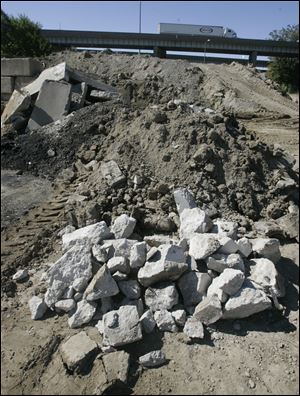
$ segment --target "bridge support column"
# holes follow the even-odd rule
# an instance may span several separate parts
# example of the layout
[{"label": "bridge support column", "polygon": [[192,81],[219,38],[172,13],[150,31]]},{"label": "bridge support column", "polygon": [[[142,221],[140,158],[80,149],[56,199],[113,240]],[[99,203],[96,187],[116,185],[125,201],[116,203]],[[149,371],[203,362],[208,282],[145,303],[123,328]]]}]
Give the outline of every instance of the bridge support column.
[{"label": "bridge support column", "polygon": [[166,56],[166,50],[163,48],[159,47],[155,47],[153,48],[154,52],[154,56],[162,58],[165,58]]},{"label": "bridge support column", "polygon": [[253,64],[251,65],[256,66],[257,62],[257,51],[254,51],[250,53],[249,58],[249,64]]}]

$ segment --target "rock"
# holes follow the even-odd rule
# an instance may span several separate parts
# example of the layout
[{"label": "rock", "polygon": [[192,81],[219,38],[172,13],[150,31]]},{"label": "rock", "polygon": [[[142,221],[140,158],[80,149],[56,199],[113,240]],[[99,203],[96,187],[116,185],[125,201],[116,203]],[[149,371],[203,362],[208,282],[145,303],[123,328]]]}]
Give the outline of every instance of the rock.
[{"label": "rock", "polygon": [[235,319],[248,317],[254,314],[270,308],[272,304],[270,300],[265,293],[261,290],[256,289],[254,285],[251,281],[247,280],[239,291],[227,301],[224,307],[223,319]]},{"label": "rock", "polygon": [[270,220],[266,221],[258,221],[254,223],[253,228],[256,230],[257,234],[262,236],[263,237],[267,236],[268,237],[279,237],[279,238],[283,237],[283,231],[281,227],[279,225],[277,221],[273,220]]},{"label": "rock", "polygon": [[154,247],[151,247],[147,254],[146,259],[148,261],[153,258],[156,253],[159,252],[158,248],[157,248],[153,246]]},{"label": "rock", "polygon": [[137,308],[134,306],[125,305],[127,306],[121,306],[118,310],[114,310],[107,313],[103,316],[104,332],[104,339],[106,344],[116,347],[131,343],[142,339],[142,333],[141,326],[139,322],[139,316]]},{"label": "rock", "polygon": [[111,232],[104,221],[102,221],[97,223],[81,228],[69,233],[67,233],[62,236],[62,240],[63,248],[65,251],[71,247],[75,245],[83,245],[90,246],[94,244],[99,244],[101,240],[109,238],[111,236]]},{"label": "rock", "polygon": [[198,304],[206,294],[208,288],[211,282],[211,277],[206,273],[201,273],[192,271],[186,273],[181,276],[177,283],[181,293],[183,297],[184,303],[185,306],[189,306]]},{"label": "rock", "polygon": [[73,371],[78,368],[83,368],[91,357],[95,355],[98,350],[98,347],[95,341],[91,340],[85,332],[81,330],[81,332],[72,336],[65,342],[61,346],[59,350],[63,361],[67,366],[69,370]]},{"label": "rock", "polygon": [[74,297],[73,297],[76,302],[80,301],[81,299],[82,301],[83,293],[76,292],[78,293],[75,293]]},{"label": "rock", "polygon": [[288,238],[294,239],[295,238],[299,243],[299,210],[297,206],[297,210],[296,213],[289,213],[277,219],[277,222],[285,234]]},{"label": "rock", "polygon": [[51,285],[47,290],[45,294],[44,300],[46,304],[49,308],[53,308],[54,304],[61,299],[67,286],[66,283],[62,282],[59,280],[54,279]]},{"label": "rock", "polygon": [[134,269],[142,267],[145,264],[146,260],[147,251],[146,248],[146,242],[139,242],[132,246],[130,250],[130,257],[129,261],[130,265],[130,268]]},{"label": "rock", "polygon": [[220,243],[217,237],[212,234],[208,234],[204,233],[206,234],[194,234],[191,239],[190,242],[189,254],[195,258],[197,260],[204,259],[216,252],[220,246]]},{"label": "rock", "polygon": [[57,235],[60,237],[61,237],[65,234],[70,233],[74,231],[75,231],[75,227],[71,225],[67,225],[67,226],[60,230]]},{"label": "rock", "polygon": [[111,230],[115,236],[116,239],[125,238],[126,238],[130,237],[134,229],[136,224],[136,220],[132,217],[130,217],[125,214],[123,214],[118,217],[115,220],[111,228]]},{"label": "rock", "polygon": [[178,309],[171,312],[171,313],[174,319],[176,324],[180,326],[184,326],[184,325],[186,321],[186,314],[185,310],[181,309]]},{"label": "rock", "polygon": [[154,318],[158,328],[162,331],[177,332],[178,330],[171,312],[170,312],[166,310],[159,310],[154,313]]},{"label": "rock", "polygon": [[88,284],[88,280],[86,278],[82,277],[75,279],[72,284],[72,288],[77,292],[83,293],[86,288]]},{"label": "rock", "polygon": [[208,325],[214,323],[219,320],[222,316],[222,310],[221,303],[219,299],[216,295],[212,295],[212,296],[204,298],[196,307],[193,316],[194,319],[198,320],[206,325]]},{"label": "rock", "polygon": [[101,335],[103,335],[104,331],[104,328],[103,321],[104,320],[100,319],[95,326]]},{"label": "rock", "polygon": [[108,312],[113,309],[113,301],[111,297],[103,297],[105,298],[101,298],[101,306],[100,310],[102,314],[104,314]]},{"label": "rock", "polygon": [[185,238],[190,239],[194,233],[207,233],[212,228],[213,224],[207,214],[202,210],[198,208],[192,209],[184,209],[180,215],[180,228],[179,232],[180,238]]},{"label": "rock", "polygon": [[191,318],[188,318],[184,326],[183,331],[190,339],[197,338],[203,339],[204,337],[204,329],[202,324],[201,321],[198,320],[193,317],[189,317]]},{"label": "rock", "polygon": [[122,306],[128,305],[130,306],[134,306],[137,308],[139,317],[141,317],[144,312],[144,306],[143,301],[141,298],[137,299],[130,299],[127,297],[125,297],[121,302],[118,308]]},{"label": "rock", "polygon": [[36,320],[41,319],[45,313],[47,311],[48,307],[42,299],[36,296],[34,296],[28,301],[30,312],[31,310],[31,319]]},{"label": "rock", "polygon": [[96,311],[97,306],[96,303],[87,301],[86,300],[82,300],[77,304],[77,308],[74,314],[68,319],[68,323],[70,327],[71,328],[75,328],[79,327],[84,324],[89,323],[93,317]]},{"label": "rock", "polygon": [[108,251],[108,255],[107,258],[109,259],[113,257],[114,256],[122,256],[126,258],[128,260],[130,256],[130,252],[131,248],[136,242],[135,240],[131,240],[124,238],[120,238],[122,239],[110,240],[106,240],[102,247]]},{"label": "rock", "polygon": [[102,359],[106,373],[107,381],[119,380],[125,383],[127,382],[128,373],[129,369],[129,360],[130,356],[127,352],[123,351],[117,351],[104,355]]},{"label": "rock", "polygon": [[156,261],[146,262],[144,266],[139,270],[138,275],[138,280],[143,286],[147,287],[153,284],[161,281],[170,280],[172,281],[177,279],[187,270],[188,266],[185,257],[183,249],[177,246],[173,245],[163,245],[159,247],[160,258]]},{"label": "rock", "polygon": [[91,301],[106,297],[110,297],[119,293],[119,289],[117,284],[111,275],[106,265],[103,265],[97,272],[88,286],[85,291],[84,296],[88,301]]},{"label": "rock", "polygon": [[258,255],[262,257],[267,258],[275,263],[276,263],[280,260],[281,256],[280,250],[279,247],[280,245],[278,240],[274,238],[269,239],[267,238],[258,238],[253,240],[252,239],[252,244],[253,252],[257,253]]},{"label": "rock", "polygon": [[248,239],[244,237],[244,238],[239,239],[236,243],[237,243],[239,251],[243,257],[249,257],[249,256],[252,252],[252,244]]},{"label": "rock", "polygon": [[100,167],[101,172],[103,176],[109,185],[113,188],[119,187],[120,186],[124,184],[126,180],[126,178],[121,171],[118,165],[115,161],[112,160],[107,162],[103,162]]},{"label": "rock", "polygon": [[[239,270],[227,268],[218,277],[214,279],[211,285],[208,289],[207,295],[209,296],[213,295],[215,290],[219,289],[223,291],[227,295],[231,296],[235,294],[241,288],[245,278],[245,276],[243,272]],[[219,295],[217,292],[215,294]]]},{"label": "rock", "polygon": [[192,209],[197,207],[196,201],[195,200],[192,194],[188,189],[184,188],[180,188],[173,191],[175,192],[173,193],[177,209],[179,216],[183,211],[185,209]]},{"label": "rock", "polygon": [[74,295],[75,291],[70,285],[69,287],[67,287],[62,296],[62,299],[72,299]]},{"label": "rock", "polygon": [[168,283],[164,282],[151,287],[147,288],[145,292],[145,303],[152,311],[156,311],[164,309],[170,309],[178,303],[178,293],[174,284],[172,283]]},{"label": "rock", "polygon": [[130,272],[130,268],[128,262],[126,258],[121,256],[116,256],[110,259],[109,259],[106,265],[110,272],[112,274],[118,271],[127,274]]},{"label": "rock", "polygon": [[141,292],[139,284],[136,280],[128,280],[117,282],[120,290],[124,295],[130,299],[139,299],[141,295]]},{"label": "rock", "polygon": [[209,269],[221,273],[227,268],[237,269],[240,270],[244,272],[245,270],[244,264],[243,260],[239,254],[231,254],[227,255],[216,253],[206,259],[207,267]]},{"label": "rock", "polygon": [[221,254],[230,254],[235,253],[237,252],[239,248],[235,241],[229,237],[221,235],[219,236],[218,234],[218,239],[220,243],[220,247],[217,252]]},{"label": "rock", "polygon": [[147,333],[151,333],[154,329],[156,325],[156,322],[154,318],[153,314],[151,310],[146,310],[140,318],[139,320],[142,326],[143,331]]},{"label": "rock", "polygon": [[166,235],[153,235],[149,236],[145,236],[144,238],[144,241],[151,247],[158,247],[165,244],[172,244],[176,243],[176,240],[173,239]]},{"label": "rock", "polygon": [[213,222],[214,224],[212,231],[220,235],[229,237],[230,238],[234,240],[238,239],[237,238],[237,235],[238,225],[236,222],[226,221],[219,219],[218,219]]},{"label": "rock", "polygon": [[194,257],[190,256],[191,255],[187,255],[187,258],[186,258],[188,266],[188,271],[194,271],[198,272],[198,268],[197,263]]},{"label": "rock", "polygon": [[16,281],[17,282],[19,282],[27,278],[28,277],[28,273],[27,269],[22,269],[18,271],[13,275],[12,279]]},{"label": "rock", "polygon": [[144,367],[155,367],[160,366],[166,362],[165,354],[160,350],[154,350],[156,351],[152,351],[140,357],[139,358],[139,363]]},{"label": "rock", "polygon": [[68,312],[75,308],[76,306],[76,302],[72,299],[64,299],[66,300],[61,300],[55,303],[55,309],[57,309],[59,311]]},{"label": "rock", "polygon": [[128,276],[128,275],[119,271],[117,271],[113,274],[112,275],[113,279],[118,282],[118,281],[122,281],[127,280]]},{"label": "rock", "polygon": [[252,259],[250,262],[250,274],[249,279],[257,285],[261,286],[264,291],[272,290],[273,293],[278,297],[284,297],[285,291],[283,285],[280,285],[280,280],[279,275],[273,262],[268,259],[264,258],[257,259]]},{"label": "rock", "polygon": [[106,263],[107,259],[108,259],[107,255],[107,251],[102,246],[98,245],[93,245],[92,248],[92,256],[96,259],[98,263],[102,264]]}]

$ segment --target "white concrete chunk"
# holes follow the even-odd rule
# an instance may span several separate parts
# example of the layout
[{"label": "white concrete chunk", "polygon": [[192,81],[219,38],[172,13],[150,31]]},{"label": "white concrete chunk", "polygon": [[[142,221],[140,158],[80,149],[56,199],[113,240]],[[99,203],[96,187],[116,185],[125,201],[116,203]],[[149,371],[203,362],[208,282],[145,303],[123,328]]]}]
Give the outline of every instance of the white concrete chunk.
[{"label": "white concrete chunk", "polygon": [[229,237],[235,240],[237,239],[237,235],[238,225],[236,222],[221,220],[223,219],[218,219],[213,221],[214,225],[212,231],[217,233],[220,235]]},{"label": "white concrete chunk", "polygon": [[119,380],[124,383],[127,383],[127,380],[129,368],[129,359],[130,357],[128,353],[124,351],[117,351],[107,354],[105,354],[102,358],[106,374],[107,382]]},{"label": "white concrete chunk", "polygon": [[132,217],[130,217],[125,214],[123,214],[118,217],[115,220],[111,228],[111,230],[115,236],[116,239],[125,238],[129,238],[133,232],[134,229],[136,224],[136,220]]},{"label": "white concrete chunk", "polygon": [[96,300],[101,298],[113,296],[119,293],[119,289],[116,282],[112,277],[106,265],[103,265],[97,272],[88,286],[85,291],[84,296],[88,301]]},{"label": "white concrete chunk", "polygon": [[12,279],[16,281],[17,282],[21,281],[27,278],[28,277],[28,273],[27,269],[22,269],[18,271],[13,275]]},{"label": "white concrete chunk", "polygon": [[107,239],[111,236],[111,232],[104,221],[103,221],[78,229],[70,233],[64,234],[62,237],[63,249],[66,250],[72,246],[77,244],[86,245],[90,246],[94,244],[99,244],[101,240]]},{"label": "white concrete chunk", "polygon": [[260,256],[268,259],[276,263],[280,260],[281,256],[280,249],[279,250],[280,245],[279,241],[277,239],[273,238],[259,238],[252,240],[252,244],[253,252],[255,252]]},{"label": "white concrete chunk", "polygon": [[51,285],[47,290],[44,297],[44,300],[46,304],[49,308],[53,308],[54,304],[61,299],[67,286],[67,284],[59,280],[55,279],[54,279]]},{"label": "white concrete chunk", "polygon": [[109,259],[113,257],[114,256],[122,256],[128,259],[130,258],[130,251],[132,246],[136,244],[136,240],[132,240],[124,238],[120,238],[122,239],[111,240],[107,240],[103,243],[102,248],[106,249],[108,251],[108,255],[107,258]]},{"label": "white concrete chunk", "polygon": [[151,310],[146,310],[140,318],[139,320],[142,326],[143,331],[147,333],[151,333],[154,329],[156,325],[156,322],[154,318],[153,313]]},{"label": "white concrete chunk", "polygon": [[235,253],[237,252],[239,248],[237,244],[234,240],[227,236],[217,234],[220,243],[220,247],[217,252],[221,254],[230,254]]},{"label": "white concrete chunk", "polygon": [[[243,272],[239,270],[233,269],[225,269],[218,277],[213,280],[212,285],[208,289],[207,295],[210,296],[214,294],[214,291],[218,296],[217,290],[219,289],[223,291],[227,295],[232,296],[241,288],[245,278],[245,276]],[[220,301],[224,302],[223,299]]]},{"label": "white concrete chunk", "polygon": [[253,281],[257,285],[261,286],[263,290],[267,291],[268,290],[272,290],[274,294],[278,297],[284,297],[285,293],[284,288],[279,286],[279,275],[274,264],[271,260],[264,258],[260,258],[256,259],[252,259],[250,262],[250,274],[249,279]]},{"label": "white concrete chunk", "polygon": [[198,320],[206,325],[208,325],[214,323],[219,320],[222,316],[222,310],[221,303],[219,299],[216,295],[212,295],[212,296],[204,298],[196,307],[193,316],[196,320]]},{"label": "white concrete chunk", "polygon": [[248,238],[245,237],[240,239],[235,243],[237,243],[239,250],[239,251],[243,257],[249,257],[249,256],[252,252],[252,244]]},{"label": "white concrete chunk", "polygon": [[197,207],[196,201],[195,200],[192,194],[188,189],[184,188],[179,188],[173,191],[175,192],[173,193],[177,209],[179,216],[183,211],[185,209],[192,209]]},{"label": "white concrete chunk", "polygon": [[139,242],[132,246],[130,250],[130,268],[134,269],[142,267],[145,264],[146,260],[147,251],[146,248],[146,242]]},{"label": "white concrete chunk", "polygon": [[151,247],[157,247],[157,248],[162,245],[169,244],[174,244],[178,241],[177,240],[166,235],[162,235],[158,234],[156,235],[146,236],[144,237],[144,241]]},{"label": "white concrete chunk", "polygon": [[178,331],[175,321],[170,311],[164,310],[159,310],[154,313],[154,318],[156,322],[157,326],[161,331],[176,332]]},{"label": "white concrete chunk", "polygon": [[220,243],[217,237],[212,234],[208,234],[204,233],[206,234],[194,234],[191,238],[190,243],[189,254],[195,258],[197,260],[204,259],[216,252],[220,246]]},{"label": "white concrete chunk", "polygon": [[184,326],[183,331],[190,339],[197,338],[203,339],[204,337],[204,329],[202,324],[201,321],[198,320],[193,317],[189,317],[191,318],[188,318]]},{"label": "white concrete chunk", "polygon": [[174,284],[168,282],[164,282],[151,287],[147,288],[145,292],[145,303],[152,311],[156,311],[164,309],[170,309],[178,303],[178,293]]},{"label": "white concrete chunk", "polygon": [[89,323],[92,319],[96,311],[97,306],[96,303],[87,301],[86,300],[82,300],[77,304],[77,308],[74,314],[68,319],[68,323],[70,327],[71,328],[75,328],[79,327],[84,324]]},{"label": "white concrete chunk", "polygon": [[72,284],[72,287],[75,291],[80,292],[84,292],[88,284],[88,280],[84,277],[80,277],[76,279],[75,279]]},{"label": "white concrete chunk", "polygon": [[144,355],[139,358],[139,362],[142,366],[147,367],[155,367],[160,366],[165,363],[166,359],[164,352],[163,352],[160,350],[154,350],[156,351],[152,351]]},{"label": "white concrete chunk", "polygon": [[212,221],[210,219],[206,213],[202,210],[198,208],[191,209],[184,209],[180,215],[180,228],[179,232],[180,238],[184,238],[189,239],[193,236],[194,233],[206,233],[210,231],[213,225]]},{"label": "white concrete chunk", "polygon": [[174,319],[176,324],[181,327],[185,325],[186,319],[186,314],[185,310],[181,309],[178,309],[171,312],[171,313]]},{"label": "white concrete chunk", "polygon": [[206,294],[209,286],[211,282],[211,277],[206,273],[201,273],[192,271],[186,273],[181,276],[177,283],[181,293],[183,297],[184,303],[185,306],[189,306],[198,304]]},{"label": "white concrete chunk", "polygon": [[126,258],[122,256],[115,256],[108,260],[107,264],[106,264],[111,274],[115,273],[115,272],[119,271],[126,274],[129,274],[130,270],[129,264]]},{"label": "white concrete chunk", "polygon": [[47,311],[48,307],[43,300],[37,296],[33,296],[29,301],[28,303],[31,314],[31,319],[36,320],[41,319],[45,313]]},{"label": "white concrete chunk", "polygon": [[123,281],[117,282],[120,290],[124,295],[130,299],[139,299],[141,295],[141,290],[139,284],[136,280],[127,280]]},{"label": "white concrete chunk", "polygon": [[107,250],[105,249],[100,245],[93,245],[92,248],[92,254],[96,261],[102,264],[106,263],[107,259],[108,259],[107,254]]},{"label": "white concrete chunk", "polygon": [[244,264],[243,260],[240,255],[235,253],[227,255],[216,253],[206,259],[207,267],[208,269],[213,270],[220,273],[224,271],[227,267],[228,268],[238,269],[244,272],[245,270]]},{"label": "white concrete chunk", "polygon": [[63,299],[65,300],[61,300],[55,303],[55,309],[59,311],[68,312],[75,308],[76,306],[76,302],[72,299]]}]

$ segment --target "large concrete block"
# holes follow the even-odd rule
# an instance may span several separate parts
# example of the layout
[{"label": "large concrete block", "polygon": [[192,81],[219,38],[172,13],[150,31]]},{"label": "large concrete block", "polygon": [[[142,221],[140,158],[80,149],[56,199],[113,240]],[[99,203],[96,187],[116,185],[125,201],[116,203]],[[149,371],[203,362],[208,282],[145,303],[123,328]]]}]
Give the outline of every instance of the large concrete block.
[{"label": "large concrete block", "polygon": [[69,108],[70,104],[71,84],[64,82],[50,81],[46,80],[43,84],[37,99],[28,124],[28,130],[32,131],[59,119],[68,113]]},{"label": "large concrete block", "polygon": [[5,77],[1,76],[1,94],[3,93],[10,94],[13,92],[14,88],[14,77],[10,77],[6,76]]},{"label": "large concrete block", "polygon": [[10,122],[14,114],[18,113],[16,112],[21,112],[25,110],[30,106],[31,100],[30,96],[28,93],[20,92],[16,90],[14,90],[7,103],[3,112],[1,116],[1,125],[5,124]]},{"label": "large concrete block", "polygon": [[16,76],[15,79],[15,89],[21,89],[30,83],[35,79],[35,77],[27,76]]},{"label": "large concrete block", "polygon": [[1,76],[33,76],[41,72],[43,68],[42,63],[35,59],[29,58],[2,58],[1,61]]}]

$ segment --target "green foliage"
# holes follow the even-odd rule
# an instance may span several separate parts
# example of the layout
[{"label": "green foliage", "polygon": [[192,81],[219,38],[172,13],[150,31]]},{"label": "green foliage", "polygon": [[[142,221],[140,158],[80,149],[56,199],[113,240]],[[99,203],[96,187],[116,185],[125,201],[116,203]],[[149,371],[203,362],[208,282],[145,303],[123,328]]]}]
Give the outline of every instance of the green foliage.
[{"label": "green foliage", "polygon": [[[294,92],[299,91],[299,58],[271,58],[271,62],[268,68],[267,74],[269,78],[278,83],[281,87],[283,91],[288,92]],[[269,34],[272,40],[279,41],[285,41],[296,42],[299,38],[299,25],[288,25],[287,27],[280,30],[274,30]]]},{"label": "green foliage", "polygon": [[51,52],[51,46],[46,39],[43,38],[40,33],[41,24],[32,22],[26,15],[21,15],[17,17],[8,17],[9,22],[1,36],[1,56],[10,57],[31,57],[47,55]]}]

